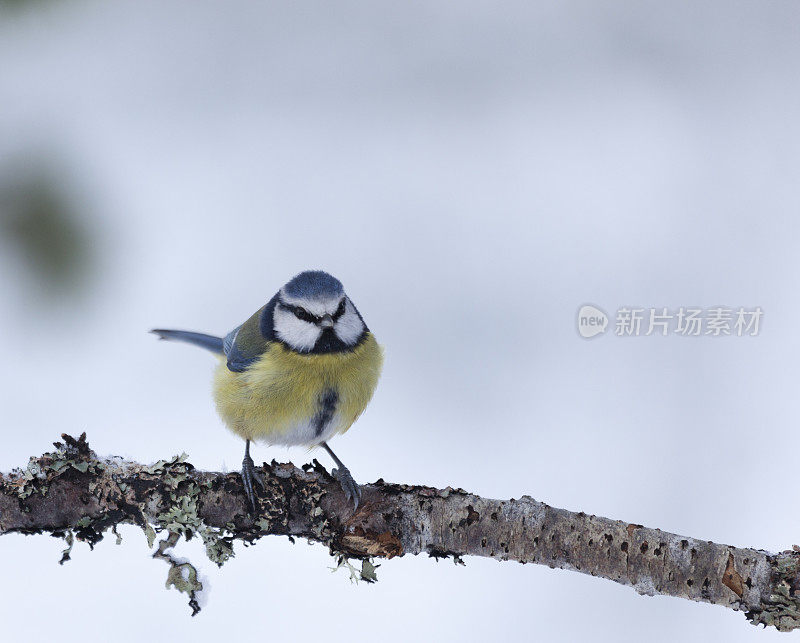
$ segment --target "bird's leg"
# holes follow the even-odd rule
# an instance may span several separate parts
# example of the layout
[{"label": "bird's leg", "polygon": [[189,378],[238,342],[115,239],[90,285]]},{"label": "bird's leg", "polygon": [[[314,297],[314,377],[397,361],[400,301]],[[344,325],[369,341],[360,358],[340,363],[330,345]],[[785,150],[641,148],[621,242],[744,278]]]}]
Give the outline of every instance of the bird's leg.
[{"label": "bird's leg", "polygon": [[328,446],[326,442],[321,442],[321,444],[336,463],[337,467],[331,471],[332,476],[339,482],[344,492],[347,499],[354,501],[354,510],[357,510],[361,497],[360,487],[355,481],[347,468]]},{"label": "bird's leg", "polygon": [[242,475],[243,482],[246,495],[253,513],[257,512],[256,497],[254,492],[253,481],[257,482],[263,489],[265,485],[260,475],[255,470],[254,463],[249,452],[250,441],[249,438],[246,442],[245,455],[243,460]]}]

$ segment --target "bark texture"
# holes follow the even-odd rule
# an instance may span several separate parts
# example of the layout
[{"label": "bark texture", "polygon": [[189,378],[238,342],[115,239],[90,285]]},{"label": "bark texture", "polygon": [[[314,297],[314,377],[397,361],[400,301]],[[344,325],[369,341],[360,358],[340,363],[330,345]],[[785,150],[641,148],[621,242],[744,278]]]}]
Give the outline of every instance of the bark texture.
[{"label": "bark texture", "polygon": [[[521,499],[491,500],[458,489],[390,484],[381,480],[361,487],[363,500],[355,514],[337,483],[316,461],[302,468],[274,462],[261,468],[266,488],[261,491],[259,514],[250,516],[239,473],[199,472],[181,456],[147,466],[117,458],[98,459],[84,439],[63,436],[55,451],[31,459],[26,469],[0,475],[0,533],[49,533],[66,538],[68,545],[61,562],[67,561],[74,538],[93,545],[118,524],[129,523],[141,526],[155,550],[154,556],[170,563],[167,583],[188,594],[193,613],[198,612],[197,594],[202,588],[193,565],[173,558],[169,551],[181,538],[202,538],[209,558],[220,566],[232,555],[234,540],[253,541],[268,534],[302,537],[325,544],[352,573],[368,581],[375,580],[371,559],[425,553],[435,557],[483,556],[577,571],[631,586],[641,594],[675,596],[743,611],[750,622],[788,631],[800,627],[800,551],[774,553],[698,540],[631,523],[554,508],[524,495]],[[360,571],[351,561],[361,560]]]}]

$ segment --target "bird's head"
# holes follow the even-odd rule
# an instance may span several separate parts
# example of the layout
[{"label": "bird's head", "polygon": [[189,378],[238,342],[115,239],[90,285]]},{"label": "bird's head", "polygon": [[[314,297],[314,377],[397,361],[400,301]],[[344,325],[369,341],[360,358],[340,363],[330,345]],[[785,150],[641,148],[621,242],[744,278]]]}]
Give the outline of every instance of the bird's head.
[{"label": "bird's head", "polygon": [[358,311],[345,293],[340,281],[324,271],[304,271],[293,278],[277,293],[273,317],[273,331],[275,336],[295,351],[305,353],[326,353],[350,350],[358,344],[368,330]]}]

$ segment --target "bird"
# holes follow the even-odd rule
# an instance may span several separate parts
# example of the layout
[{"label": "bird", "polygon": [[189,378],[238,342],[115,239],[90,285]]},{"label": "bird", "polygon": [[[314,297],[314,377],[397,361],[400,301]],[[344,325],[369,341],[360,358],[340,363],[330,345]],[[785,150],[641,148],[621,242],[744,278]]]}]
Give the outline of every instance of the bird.
[{"label": "bird", "polygon": [[216,408],[225,425],[246,442],[241,474],[250,510],[257,513],[257,502],[254,483],[264,487],[263,480],[256,470],[250,453],[251,441],[273,445],[323,447],[337,465],[331,472],[356,512],[361,499],[360,489],[347,468],[329,447],[328,442],[335,435],[346,432],[363,412],[374,394],[383,366],[383,351],[339,280],[323,270],[307,270],[294,276],[264,305],[244,322],[222,337],[184,330],[154,329],[150,331],[161,339],[185,342],[208,350],[218,355],[219,362],[214,375],[213,394]]}]

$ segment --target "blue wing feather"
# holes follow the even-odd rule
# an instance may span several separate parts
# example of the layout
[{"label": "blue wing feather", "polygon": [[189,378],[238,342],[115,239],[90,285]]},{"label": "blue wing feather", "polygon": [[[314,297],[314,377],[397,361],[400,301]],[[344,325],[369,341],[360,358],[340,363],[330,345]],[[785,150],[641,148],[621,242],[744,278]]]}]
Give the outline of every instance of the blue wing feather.
[{"label": "blue wing feather", "polygon": [[223,349],[226,356],[228,369],[234,372],[243,372],[261,357],[268,348],[274,337],[272,317],[277,300],[277,295],[245,322],[226,335],[223,341]]},{"label": "blue wing feather", "polygon": [[261,357],[274,339],[273,321],[273,314],[278,294],[245,322],[231,331],[223,338],[200,333],[178,330],[156,329],[151,331],[162,339],[186,342],[226,356],[228,369],[234,372],[243,372]]},{"label": "blue wing feather", "polygon": [[154,329],[149,331],[159,336],[160,339],[169,340],[180,341],[196,345],[216,353],[223,354],[223,338],[200,333],[178,330]]}]

